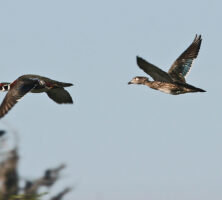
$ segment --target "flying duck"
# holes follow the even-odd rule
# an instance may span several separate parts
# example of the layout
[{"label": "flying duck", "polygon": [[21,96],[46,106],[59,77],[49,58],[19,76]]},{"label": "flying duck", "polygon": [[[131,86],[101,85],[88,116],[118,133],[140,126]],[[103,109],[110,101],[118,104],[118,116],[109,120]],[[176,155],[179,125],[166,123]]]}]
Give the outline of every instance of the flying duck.
[{"label": "flying duck", "polygon": [[1,118],[20,100],[23,96],[29,92],[34,93],[39,93],[46,92],[49,98],[50,98],[54,101],[59,104],[66,103],[72,104],[73,102],[72,98],[68,92],[64,89],[64,87],[68,87],[73,85],[74,84],[56,81],[48,78],[37,75],[27,74],[29,75],[25,75],[21,76],[11,83],[5,82],[0,83],[0,91],[8,91],[1,105],[0,106],[0,118]]},{"label": "flying duck", "polygon": [[202,40],[201,35],[196,35],[193,41],[189,47],[180,55],[170,68],[168,72],[168,73],[164,71],[152,64],[148,62],[142,58],[137,56],[137,63],[140,69],[141,69],[146,73],[152,77],[154,81],[148,81],[150,80],[146,77],[137,76],[132,79],[128,84],[142,84],[147,86],[151,88],[168,94],[177,95],[186,93],[197,92],[206,92],[205,90],[198,88],[186,83],[186,82],[185,78],[188,73],[190,70],[194,59],[197,58],[198,53],[201,45]]}]

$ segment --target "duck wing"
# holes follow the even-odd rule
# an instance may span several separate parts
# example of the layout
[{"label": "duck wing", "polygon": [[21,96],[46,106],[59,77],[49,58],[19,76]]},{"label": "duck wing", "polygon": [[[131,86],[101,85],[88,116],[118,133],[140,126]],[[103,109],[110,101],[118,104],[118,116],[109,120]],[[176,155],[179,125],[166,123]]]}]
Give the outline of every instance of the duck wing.
[{"label": "duck wing", "polygon": [[64,103],[68,103],[72,104],[73,102],[71,95],[63,88],[53,88],[48,91],[47,92],[48,97],[50,98],[57,103],[61,104]]},{"label": "duck wing", "polygon": [[182,82],[186,82],[185,79],[186,76],[190,70],[194,59],[197,58],[201,44],[202,40],[201,35],[196,35],[193,41],[189,47],[181,54],[173,64],[167,73],[171,76],[173,80]]},{"label": "duck wing", "polygon": [[27,93],[33,89],[38,83],[38,80],[33,80],[27,79],[21,80],[17,79],[10,85],[10,89],[6,95],[1,105],[0,106],[0,118],[1,118],[6,114],[7,114],[10,109]]},{"label": "duck wing", "polygon": [[173,82],[170,76],[165,72],[159,68],[148,62],[142,58],[137,56],[137,63],[140,69],[142,69],[142,70],[153,78],[153,80],[163,82]]}]

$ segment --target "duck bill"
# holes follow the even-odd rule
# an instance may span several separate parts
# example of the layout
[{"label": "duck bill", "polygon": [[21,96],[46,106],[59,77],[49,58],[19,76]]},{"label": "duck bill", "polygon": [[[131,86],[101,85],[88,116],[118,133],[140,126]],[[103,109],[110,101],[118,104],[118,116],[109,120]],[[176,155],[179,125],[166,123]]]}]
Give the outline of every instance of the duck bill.
[{"label": "duck bill", "polygon": [[131,81],[127,83],[129,84],[127,85],[133,84]]}]

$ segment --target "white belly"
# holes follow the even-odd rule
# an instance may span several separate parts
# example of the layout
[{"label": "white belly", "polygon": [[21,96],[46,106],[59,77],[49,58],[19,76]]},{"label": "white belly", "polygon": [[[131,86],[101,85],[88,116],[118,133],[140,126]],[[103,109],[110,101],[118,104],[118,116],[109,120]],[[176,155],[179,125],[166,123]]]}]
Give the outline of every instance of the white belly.
[{"label": "white belly", "polygon": [[171,90],[168,88],[159,88],[158,90],[165,93],[170,94],[171,94]]}]

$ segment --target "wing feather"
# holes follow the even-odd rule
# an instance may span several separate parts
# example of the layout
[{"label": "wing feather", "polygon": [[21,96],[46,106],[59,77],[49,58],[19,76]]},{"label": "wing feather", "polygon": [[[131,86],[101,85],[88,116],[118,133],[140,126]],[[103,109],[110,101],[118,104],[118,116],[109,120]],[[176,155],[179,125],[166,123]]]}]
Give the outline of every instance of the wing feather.
[{"label": "wing feather", "polygon": [[38,81],[36,80],[27,80],[29,79],[22,81],[21,80],[17,80],[13,83],[13,87],[11,87],[9,91],[6,95],[1,105],[0,106],[0,118],[4,117],[4,115],[8,113],[11,108],[27,93],[33,89],[38,83]]},{"label": "wing feather", "polygon": [[189,47],[181,54],[173,64],[169,70],[168,73],[173,79],[174,80],[182,82],[186,82],[185,79],[186,76],[189,72],[192,66],[193,61],[198,55],[202,40],[201,35],[196,35],[193,41]]},{"label": "wing feather", "polygon": [[73,102],[72,98],[68,92],[63,88],[52,88],[54,89],[50,89],[47,93],[48,97],[50,98],[57,103],[61,104],[64,103],[68,103],[72,104]]},{"label": "wing feather", "polygon": [[170,76],[165,72],[159,68],[148,62],[142,58],[137,56],[137,63],[140,69],[141,69],[146,73],[152,77],[155,81],[166,82],[172,82],[172,80]]}]

